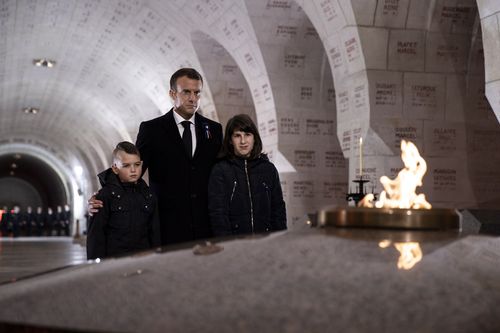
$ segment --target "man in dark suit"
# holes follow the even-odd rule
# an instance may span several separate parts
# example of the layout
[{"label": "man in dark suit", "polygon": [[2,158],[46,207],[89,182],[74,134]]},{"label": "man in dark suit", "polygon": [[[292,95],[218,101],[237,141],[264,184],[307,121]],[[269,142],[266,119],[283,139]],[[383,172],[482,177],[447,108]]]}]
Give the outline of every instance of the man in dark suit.
[{"label": "man in dark suit", "polygon": [[[169,94],[174,104],[173,108],[163,116],[141,123],[136,144],[140,152],[143,163],[143,171],[148,170],[150,187],[157,197],[159,209],[161,244],[164,245],[211,237],[212,233],[209,222],[208,211],[208,180],[211,169],[214,164],[222,142],[222,126],[218,123],[208,119],[197,113],[203,86],[202,76],[195,70],[190,68],[181,68],[171,76]],[[93,209],[100,207],[101,203],[91,199],[89,202]]]},{"label": "man in dark suit", "polygon": [[183,68],[173,74],[170,81],[170,89],[169,94],[174,103],[173,108],[166,114],[157,118],[141,123],[136,143],[144,163],[144,169],[149,169],[149,177],[150,187],[157,196],[160,208],[159,212],[162,244],[169,244],[210,237],[212,234],[208,218],[208,179],[213,165],[222,143],[222,128],[220,124],[206,118],[197,113],[199,105],[203,83],[202,77],[195,69]]}]

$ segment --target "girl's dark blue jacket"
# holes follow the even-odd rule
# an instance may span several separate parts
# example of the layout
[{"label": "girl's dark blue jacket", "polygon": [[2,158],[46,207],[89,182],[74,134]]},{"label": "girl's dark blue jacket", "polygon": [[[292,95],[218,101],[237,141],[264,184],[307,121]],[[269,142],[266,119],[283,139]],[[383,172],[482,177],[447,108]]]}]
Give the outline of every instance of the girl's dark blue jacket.
[{"label": "girl's dark blue jacket", "polygon": [[221,236],[274,231],[286,229],[286,213],[278,171],[265,155],[261,154],[258,158],[251,160],[241,158],[225,159],[219,162],[213,167],[209,181],[209,212],[212,229],[215,236]]}]

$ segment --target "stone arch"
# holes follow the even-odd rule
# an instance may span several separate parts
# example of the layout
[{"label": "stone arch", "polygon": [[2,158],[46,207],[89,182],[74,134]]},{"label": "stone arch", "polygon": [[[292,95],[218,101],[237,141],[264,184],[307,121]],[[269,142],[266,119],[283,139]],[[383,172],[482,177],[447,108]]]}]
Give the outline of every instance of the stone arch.
[{"label": "stone arch", "polygon": [[[318,29],[328,54],[335,82],[337,105],[338,135],[345,155],[349,160],[349,180],[360,176],[358,139],[363,136],[365,145],[363,175],[378,185],[378,178],[384,174],[394,178],[402,164],[399,157],[398,143],[403,138],[415,140],[423,155],[428,157],[429,172],[424,180],[423,190],[437,206],[473,207],[482,201],[473,195],[481,192],[479,188],[490,187],[475,174],[482,168],[468,169],[476,162],[471,141],[481,139],[482,134],[496,139],[498,132],[487,133],[475,122],[466,121],[466,115],[472,112],[476,121],[479,113],[474,113],[478,106],[473,106],[474,100],[479,101],[477,87],[470,75],[482,60],[475,53],[473,28],[475,24],[477,9],[474,0],[451,4],[444,1],[400,1],[395,4],[391,1],[298,1]],[[483,156],[481,165],[487,164]],[[499,194],[490,194],[499,199]]]}]

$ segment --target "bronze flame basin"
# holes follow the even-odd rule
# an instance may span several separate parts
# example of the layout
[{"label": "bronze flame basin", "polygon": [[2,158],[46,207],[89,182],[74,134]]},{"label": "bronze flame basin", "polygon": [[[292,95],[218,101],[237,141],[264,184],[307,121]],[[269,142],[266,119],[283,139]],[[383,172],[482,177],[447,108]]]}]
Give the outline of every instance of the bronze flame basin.
[{"label": "bronze flame basin", "polygon": [[370,228],[404,229],[421,230],[434,230],[461,229],[461,214],[455,209],[436,208],[430,209],[412,209],[390,208],[374,208],[352,207],[346,207],[321,211],[319,215],[319,225],[324,226]]}]

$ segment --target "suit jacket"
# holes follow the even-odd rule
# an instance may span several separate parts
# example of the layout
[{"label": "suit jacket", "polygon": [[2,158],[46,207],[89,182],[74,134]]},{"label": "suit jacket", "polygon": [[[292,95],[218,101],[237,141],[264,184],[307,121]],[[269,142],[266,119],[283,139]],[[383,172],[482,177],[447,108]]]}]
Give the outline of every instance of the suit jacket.
[{"label": "suit jacket", "polygon": [[208,213],[208,180],[212,167],[215,163],[222,143],[222,126],[218,123],[208,119],[197,113],[195,115],[196,149],[192,158],[188,157],[184,148],[183,142],[173,116],[174,111],[170,110],[167,114],[141,123],[136,144],[140,152],[144,164],[143,171],[149,170],[149,181],[151,190],[156,194],[158,200],[161,241],[162,245],[189,241],[212,236]]}]

